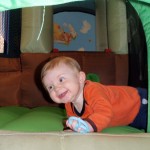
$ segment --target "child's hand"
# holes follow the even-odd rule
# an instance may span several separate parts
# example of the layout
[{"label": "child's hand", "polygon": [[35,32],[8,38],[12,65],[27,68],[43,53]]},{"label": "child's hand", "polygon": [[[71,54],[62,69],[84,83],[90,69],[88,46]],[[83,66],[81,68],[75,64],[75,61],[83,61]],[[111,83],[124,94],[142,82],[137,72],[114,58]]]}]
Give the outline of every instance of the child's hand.
[{"label": "child's hand", "polygon": [[83,133],[93,132],[93,128],[92,127],[88,122],[81,119],[82,118],[74,117],[69,117],[69,118],[66,123],[67,127],[68,127],[74,131],[78,132]]}]

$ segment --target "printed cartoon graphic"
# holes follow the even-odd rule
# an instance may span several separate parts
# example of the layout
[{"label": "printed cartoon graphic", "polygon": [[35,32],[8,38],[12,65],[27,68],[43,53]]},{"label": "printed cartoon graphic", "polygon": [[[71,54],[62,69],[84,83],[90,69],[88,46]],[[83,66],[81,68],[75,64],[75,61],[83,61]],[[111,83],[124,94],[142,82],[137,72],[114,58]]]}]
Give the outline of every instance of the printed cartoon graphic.
[{"label": "printed cartoon graphic", "polygon": [[95,25],[96,27],[95,20],[95,15],[90,14],[81,12],[61,12],[55,14],[53,19],[54,21],[54,44],[54,48],[59,50],[60,51],[95,51],[96,49],[96,40]]},{"label": "printed cartoon graphic", "polygon": [[90,24],[87,20],[83,20],[82,24],[83,24],[82,28],[80,30],[81,33],[85,34],[91,29],[91,25]]},{"label": "printed cartoon graphic", "polygon": [[[68,44],[66,45],[70,44],[71,40],[75,39],[77,36],[77,35],[76,31],[75,31],[73,26],[70,24],[66,24],[65,22],[62,28],[59,24],[55,23],[54,24],[54,42],[65,44]],[[65,31],[64,28],[67,28],[68,30],[68,32]]]}]

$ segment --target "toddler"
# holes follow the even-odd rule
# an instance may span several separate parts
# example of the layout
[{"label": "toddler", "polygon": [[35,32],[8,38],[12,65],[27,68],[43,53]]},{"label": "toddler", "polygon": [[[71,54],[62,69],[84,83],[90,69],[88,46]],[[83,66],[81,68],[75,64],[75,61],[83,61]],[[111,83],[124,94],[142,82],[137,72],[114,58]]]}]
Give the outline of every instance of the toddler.
[{"label": "toddler", "polygon": [[93,132],[99,132],[108,127],[120,126],[129,125],[137,128],[146,130],[147,120],[147,94],[145,89],[140,88],[136,88],[128,86],[104,85],[100,83],[91,81],[86,79],[85,73],[81,70],[80,66],[77,61],[72,58],[64,56],[60,56],[53,59],[46,63],[43,68],[41,74],[41,79],[44,86],[52,100],[57,103],[64,103],[68,118],[66,122],[66,127],[74,131],[82,133]]}]

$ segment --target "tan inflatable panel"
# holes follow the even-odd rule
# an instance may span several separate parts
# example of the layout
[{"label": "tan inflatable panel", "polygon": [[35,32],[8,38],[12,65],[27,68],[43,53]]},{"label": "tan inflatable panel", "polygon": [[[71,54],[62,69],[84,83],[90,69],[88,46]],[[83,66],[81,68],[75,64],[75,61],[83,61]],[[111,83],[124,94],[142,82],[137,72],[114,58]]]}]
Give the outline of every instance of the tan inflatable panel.
[{"label": "tan inflatable panel", "polygon": [[150,134],[146,134],[142,133],[138,134],[122,134],[124,135],[116,134],[106,134],[96,133],[82,134],[70,132],[58,132],[38,133],[28,133],[8,131],[8,132],[4,131],[0,131],[0,150],[78,150],[129,150],[149,150],[150,148]]},{"label": "tan inflatable panel", "polygon": [[111,0],[107,1],[107,15],[108,21],[107,19],[108,31],[108,42],[109,48],[111,48],[113,52],[117,53],[118,54],[127,54],[128,52],[127,34],[127,27],[126,10],[126,6],[124,1],[122,0]]},{"label": "tan inflatable panel", "polygon": [[[53,22],[52,24],[53,14],[52,7],[50,6],[46,6],[44,11],[44,7],[42,6],[38,7],[24,8],[22,10],[22,22],[21,41],[21,52],[25,53],[26,52],[30,52],[35,53],[39,52],[43,53],[47,53],[51,51],[53,46],[52,34],[53,30]],[[45,10],[45,15],[43,14],[44,12]],[[43,26],[42,28],[42,24],[43,22]],[[40,33],[41,30],[41,35]]]}]

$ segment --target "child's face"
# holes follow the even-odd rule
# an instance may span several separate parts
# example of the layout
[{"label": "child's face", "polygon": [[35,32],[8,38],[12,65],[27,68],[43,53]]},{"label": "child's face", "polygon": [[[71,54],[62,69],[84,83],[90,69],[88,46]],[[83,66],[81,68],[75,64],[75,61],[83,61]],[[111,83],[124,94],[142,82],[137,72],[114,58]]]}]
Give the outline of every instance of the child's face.
[{"label": "child's face", "polygon": [[68,66],[64,64],[63,64],[58,65],[58,66],[51,70],[47,71],[43,79],[43,83],[47,90],[52,100],[57,103],[63,103],[74,102],[80,97],[83,92],[84,83],[85,79],[85,73],[83,72],[79,72],[73,69],[72,69]]}]

